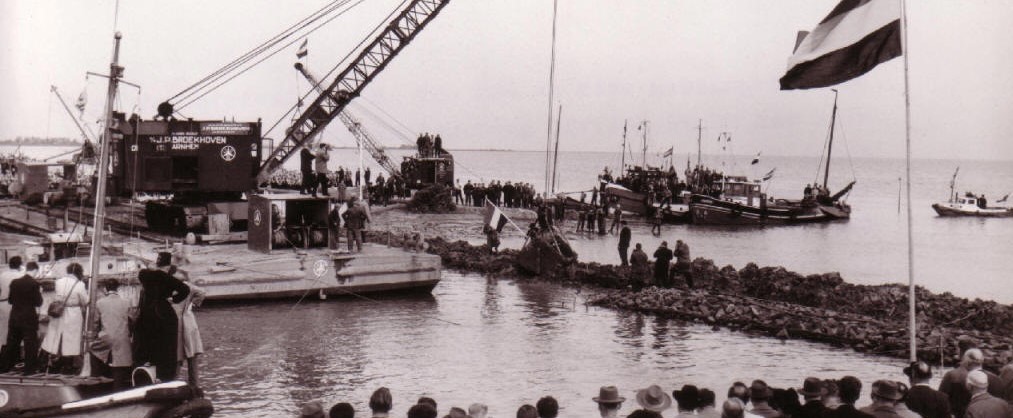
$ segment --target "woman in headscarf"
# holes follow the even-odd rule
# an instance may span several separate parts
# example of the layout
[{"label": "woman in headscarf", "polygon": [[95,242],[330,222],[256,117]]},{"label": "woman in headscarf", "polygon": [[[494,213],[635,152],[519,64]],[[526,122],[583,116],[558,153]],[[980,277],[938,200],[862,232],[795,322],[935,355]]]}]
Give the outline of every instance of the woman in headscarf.
[{"label": "woman in headscarf", "polygon": [[83,267],[77,263],[72,263],[66,269],[67,275],[55,280],[55,294],[50,303],[57,302],[64,302],[64,308],[62,314],[58,317],[50,317],[47,332],[40,348],[51,356],[50,371],[65,374],[75,374],[82,363],[78,361],[81,354],[81,342],[83,331],[83,308],[89,304],[89,295],[83,277]]}]

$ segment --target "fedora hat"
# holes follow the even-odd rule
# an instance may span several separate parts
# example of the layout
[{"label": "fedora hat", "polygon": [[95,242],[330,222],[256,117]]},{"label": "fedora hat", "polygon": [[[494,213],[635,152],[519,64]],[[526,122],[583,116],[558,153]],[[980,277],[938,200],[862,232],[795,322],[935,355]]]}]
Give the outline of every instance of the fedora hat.
[{"label": "fedora hat", "polygon": [[672,393],[677,402],[678,402],[681,409],[694,409],[698,402],[699,394],[699,389],[694,385],[684,385],[680,390],[676,390]]},{"label": "fedora hat", "polygon": [[614,404],[623,402],[627,399],[619,395],[617,387],[613,386],[602,386],[599,392],[599,396],[591,398],[593,401],[602,404]]},{"label": "fedora hat", "polygon": [[930,365],[922,361],[911,362],[913,363],[903,369],[903,373],[909,377],[913,379],[921,380],[926,379],[930,379],[932,376],[932,370]]},{"label": "fedora hat", "polygon": [[671,397],[657,385],[652,385],[645,389],[638,390],[636,394],[636,399],[639,405],[648,410],[658,412],[668,409],[671,405]]},{"label": "fedora hat", "polygon": [[897,401],[903,398],[898,385],[896,382],[885,380],[880,380],[873,383],[872,395],[885,399]]},{"label": "fedora hat", "polygon": [[804,380],[803,385],[799,392],[803,396],[809,398],[818,397],[822,395],[823,384],[821,380],[817,378],[813,377],[809,377]]}]

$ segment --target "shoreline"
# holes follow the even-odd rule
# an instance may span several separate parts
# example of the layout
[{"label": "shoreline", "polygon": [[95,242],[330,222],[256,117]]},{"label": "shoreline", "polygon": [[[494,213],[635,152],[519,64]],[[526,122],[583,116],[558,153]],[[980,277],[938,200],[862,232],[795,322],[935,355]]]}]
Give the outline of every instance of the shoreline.
[{"label": "shoreline", "polygon": [[[639,291],[631,289],[631,268],[593,262],[579,262],[568,271],[559,271],[546,277],[525,276],[514,267],[513,258],[519,251],[506,248],[497,254],[489,254],[486,246],[470,244],[463,239],[479,237],[482,213],[477,210],[475,219],[459,211],[454,213],[424,215],[419,226],[435,226],[435,236],[426,237],[427,252],[441,256],[445,268],[463,272],[519,280],[539,280],[583,288],[592,292],[585,302],[592,305],[646,313],[781,339],[799,339],[850,348],[857,352],[900,358],[908,358],[907,285],[864,285],[848,283],[837,272],[804,275],[779,267],[761,267],[751,262],[738,270],[729,265],[719,269],[712,260],[699,257],[692,260],[696,289],[688,289],[678,277],[673,288],[647,287]],[[972,338],[985,353],[986,367],[996,370],[1013,359],[1013,345],[1009,342],[1013,332],[1013,306],[985,300],[961,298],[948,293],[937,294],[917,286],[918,359],[935,364],[956,365],[958,355],[957,338]],[[378,224],[397,223],[403,215],[416,216],[395,206],[373,211],[378,221],[368,233],[369,240],[401,247],[403,241],[398,230],[384,230]]]}]

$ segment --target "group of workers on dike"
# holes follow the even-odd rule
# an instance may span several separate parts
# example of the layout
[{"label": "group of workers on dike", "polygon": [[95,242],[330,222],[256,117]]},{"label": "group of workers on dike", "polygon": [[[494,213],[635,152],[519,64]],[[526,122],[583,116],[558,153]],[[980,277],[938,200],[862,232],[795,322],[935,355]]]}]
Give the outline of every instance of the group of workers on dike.
[{"label": "group of workers on dike", "polygon": [[[184,362],[187,366],[187,380],[197,387],[198,357],[204,350],[193,308],[202,304],[205,292],[176,269],[171,252],[159,252],[155,263],[139,271],[140,295],[136,302],[119,293],[121,282],[116,279],[103,279],[98,282],[102,296],[92,302],[81,264],[71,262],[66,269],[66,274],[55,281],[53,298],[46,310],[40,313],[43,302],[39,264],[33,261],[24,264],[20,256],[10,257],[6,271],[0,273],[0,325],[0,340],[5,342],[0,354],[0,372],[20,371],[25,376],[39,373],[73,375],[81,373],[85,361],[89,362],[91,375],[112,378],[114,389],[125,389],[131,386],[131,375],[135,367],[154,367],[154,378],[164,382],[176,379]],[[85,328],[85,309],[93,309],[91,327]],[[82,339],[89,341],[82,351]]]},{"label": "group of workers on dike", "polygon": [[[795,388],[774,388],[759,378],[748,384],[741,381],[732,382],[720,404],[715,391],[688,383],[669,393],[656,383],[630,393],[635,406],[624,412],[624,405],[630,403],[622,391],[614,385],[602,386],[590,402],[596,403],[601,418],[721,417],[728,418],[1006,418],[1013,417],[1013,363],[1007,365],[997,374],[982,369],[983,355],[980,349],[965,344],[960,366],[945,373],[936,389],[929,384],[935,372],[927,362],[915,361],[902,369],[903,376],[886,376],[871,383],[867,397],[863,399],[863,382],[852,375],[833,378],[805,377]],[[335,403],[326,413],[322,401],[311,401],[302,405],[299,418],[355,418],[357,408],[348,402]],[[515,411],[516,418],[557,418],[561,407],[559,400],[551,395],[540,398],[534,405],[524,404]],[[382,387],[374,392],[368,401],[368,416],[375,418],[389,417],[393,404],[393,396],[388,388]],[[440,416],[437,401],[424,395],[407,410],[406,418],[436,418]],[[442,418],[488,418],[491,412],[486,404],[476,402],[466,408],[455,406],[448,409]],[[511,411],[492,411],[493,415],[500,416]],[[575,398],[572,402],[588,402]]]}]

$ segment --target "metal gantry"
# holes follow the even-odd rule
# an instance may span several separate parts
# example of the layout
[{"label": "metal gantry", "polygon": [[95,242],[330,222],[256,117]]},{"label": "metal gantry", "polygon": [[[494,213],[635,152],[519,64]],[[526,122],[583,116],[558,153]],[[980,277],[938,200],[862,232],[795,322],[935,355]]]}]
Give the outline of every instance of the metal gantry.
[{"label": "metal gantry", "polygon": [[344,69],[335,79],[299,116],[281,141],[261,167],[257,175],[258,184],[266,183],[272,172],[283,164],[299,150],[302,145],[311,139],[339,115],[346,105],[355,97],[359,95],[364,87],[383,70],[390,61],[448,4],[450,0],[415,0],[410,2],[356,58],[351,65]]}]

